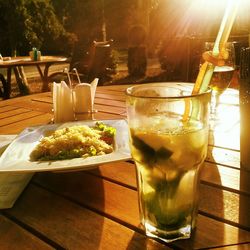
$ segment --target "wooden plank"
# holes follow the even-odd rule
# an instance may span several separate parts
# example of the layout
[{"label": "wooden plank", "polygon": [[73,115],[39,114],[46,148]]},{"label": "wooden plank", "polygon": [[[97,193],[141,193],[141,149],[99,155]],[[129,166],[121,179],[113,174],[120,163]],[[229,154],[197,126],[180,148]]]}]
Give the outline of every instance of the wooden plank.
[{"label": "wooden plank", "polygon": [[1,108],[5,106],[15,106],[16,101],[21,102],[19,101],[30,99],[30,96],[28,95],[26,96],[20,97],[8,99],[6,100],[0,100],[0,106]]},{"label": "wooden plank", "polygon": [[17,108],[13,109],[7,112],[5,111],[6,112],[1,112],[0,110],[0,119],[4,119],[8,118],[9,119],[14,116],[21,114],[23,114],[31,111],[27,110],[29,109],[20,108]]},{"label": "wooden plank", "polygon": [[202,169],[201,178],[202,182],[211,184],[216,185],[225,189],[229,189],[235,192],[237,192],[250,195],[250,172],[238,169],[235,169],[218,165],[207,163],[206,162],[203,171]]},{"label": "wooden plank", "polygon": [[[53,174],[45,173],[37,175],[34,181],[47,188],[57,193],[69,198],[94,210],[109,216],[115,220],[130,225],[130,227],[137,227],[139,224],[139,213],[137,201],[137,192],[133,190],[88,174],[83,172],[74,172],[76,173],[58,174]],[[250,241],[250,233],[246,231],[230,225],[200,215],[198,218],[197,231],[191,239],[181,243],[182,246],[188,246],[188,248],[184,247],[183,249],[194,248],[213,247],[241,243],[245,243]],[[214,232],[218,235],[218,237],[214,237]]]},{"label": "wooden plank", "polygon": [[133,85],[129,84],[126,84],[128,85],[113,85],[105,86],[101,87],[101,89],[110,90],[121,92],[123,92],[129,87]]},{"label": "wooden plank", "polygon": [[[205,164],[204,168],[201,175],[201,182],[203,183],[200,188],[200,211],[212,217],[221,218],[228,222],[236,225],[240,225],[244,228],[250,228],[250,219],[248,215],[250,214],[250,201],[249,197],[250,193],[249,172],[245,171],[241,171],[221,166],[217,166],[210,164]],[[135,174],[135,169],[133,164],[127,163],[118,163],[114,164],[109,164],[101,166],[96,170],[92,170],[91,173],[97,176],[100,175],[107,179],[136,189]],[[211,185],[216,185],[220,188],[205,185],[204,183],[208,183]],[[233,193],[221,188],[232,189]],[[239,211],[241,211],[241,215],[239,215]]]},{"label": "wooden plank", "polygon": [[[36,126],[41,125],[48,124],[50,123],[53,116],[52,114],[43,114],[41,115],[35,116],[21,120],[19,120],[13,123],[3,126],[0,127],[0,134],[18,134],[23,130],[28,127],[32,126]],[[1,119],[0,121],[1,123]]]},{"label": "wooden plank", "polygon": [[246,244],[234,245],[228,246],[216,248],[213,249],[216,250],[249,250],[250,248],[250,242]]},{"label": "wooden plank", "polygon": [[48,103],[33,101],[29,100],[25,100],[19,103],[16,103],[16,107],[17,106],[21,108],[25,108],[33,111],[37,111],[47,113],[51,113],[52,111],[52,105]]},{"label": "wooden plank", "polygon": [[33,185],[30,185],[29,189],[25,191],[13,208],[6,211],[6,213],[14,217],[53,241],[59,245],[66,249],[84,249],[88,250],[103,249],[111,250],[122,249],[143,249],[146,247],[153,250],[170,249],[159,243],[149,239],[144,236],[134,232],[134,231],[111,220],[95,213],[74,203],[47,191]]},{"label": "wooden plank", "polygon": [[1,215],[0,216],[0,236],[1,234],[0,243],[0,248],[3,249],[31,249],[29,250],[38,249],[44,250],[49,249],[55,249],[44,242],[27,231],[16,224],[12,221]]},{"label": "wooden plank", "polygon": [[[113,100],[112,95],[112,97],[108,99],[98,98],[98,94],[97,97],[95,99],[95,104],[111,106],[113,108],[118,107],[122,107],[124,111],[125,106],[125,102],[116,100]],[[40,103],[47,103],[52,105],[52,98],[48,96],[44,97],[34,98],[31,100]]]},{"label": "wooden plank", "polygon": [[110,106],[102,104],[103,105],[95,104],[94,106],[96,110],[97,110],[104,113],[116,114],[120,114],[124,113],[125,108],[117,107]]},{"label": "wooden plank", "polygon": [[[18,121],[9,124],[1,125],[3,126],[0,125],[0,134],[18,134],[23,130],[28,127],[32,126],[45,125],[51,123],[52,117],[53,119],[53,114],[50,114],[46,113],[44,114],[35,116],[31,116],[30,118],[25,117],[25,118],[21,115],[18,116],[18,119],[14,118]],[[122,116],[119,116],[121,115],[106,113],[98,112],[93,115],[93,119],[97,120],[118,119],[122,119],[126,117]],[[5,121],[0,120],[0,124],[3,122],[8,123],[9,119],[3,120]]]},{"label": "wooden plank", "polygon": [[[236,225],[240,225],[245,228],[250,228],[250,219],[247,217],[250,213],[250,201],[249,197],[250,193],[249,173],[246,171],[241,171],[221,166],[217,168],[215,165],[205,164],[204,168],[201,175],[200,200],[200,211],[212,217],[221,218],[228,222]],[[135,175],[135,168],[133,164],[127,163],[118,163],[114,164],[109,164],[101,166],[97,169],[89,172],[97,176],[102,176],[107,179],[126,186],[136,189]],[[211,187],[204,184],[204,183],[208,183],[211,185],[216,185],[220,188]],[[221,188],[227,188],[237,192],[230,192]],[[241,211],[241,215],[239,218],[238,211]]]},{"label": "wooden plank", "polygon": [[197,227],[195,232],[191,239],[186,241],[178,241],[174,244],[180,248],[185,250],[188,249],[210,249],[215,247],[218,242],[218,247],[235,244],[234,245],[249,243],[249,231],[245,231],[229,225],[221,223],[217,221],[206,217],[201,215],[198,215],[197,223]]},{"label": "wooden plank", "polygon": [[105,93],[107,92],[102,93],[98,91],[96,94],[96,98],[100,98],[109,100],[113,100],[124,101],[126,100],[126,96],[123,95],[125,94],[118,94],[110,93],[112,94],[108,93]]},{"label": "wooden plank", "polygon": [[240,129],[239,126],[236,130],[236,128],[232,130],[228,131],[216,131],[210,132],[209,141],[209,145],[223,148],[233,150],[235,150],[239,151],[240,149]]},{"label": "wooden plank", "polygon": [[93,115],[95,120],[102,120],[117,119],[122,119],[126,117],[124,116],[122,116],[117,114],[113,114],[100,112],[99,111]]},{"label": "wooden plank", "polygon": [[217,219],[226,221],[231,224],[239,226],[248,230],[250,230],[250,200],[248,196],[242,194],[234,193],[224,190],[220,190],[217,188],[205,185],[200,185],[200,204],[199,208],[202,213],[213,217]]},{"label": "wooden plank", "polygon": [[[250,173],[246,171],[242,171],[218,165],[207,163],[205,163],[201,173],[201,181],[203,184],[206,183],[213,186],[218,186],[221,190],[222,188],[226,189],[234,191],[233,192],[246,194],[250,195],[250,184],[248,180],[250,179]],[[133,163],[125,162],[119,162],[117,163],[113,163],[101,165],[98,169],[94,169],[89,171],[91,173],[97,176],[101,176],[105,178],[129,187],[136,189],[136,176],[135,167]]]},{"label": "wooden plank", "polygon": [[35,100],[37,98],[45,98],[49,97],[52,98],[52,96],[51,91],[47,92],[43,92],[32,94],[31,93],[30,98],[27,99]]},{"label": "wooden plank", "polygon": [[239,151],[235,151],[222,148],[215,147],[213,146],[209,146],[206,160],[207,161],[214,163],[219,163],[219,164],[228,166],[236,168],[240,168],[240,153]]},{"label": "wooden plank", "polygon": [[125,106],[125,104],[123,101],[111,100],[106,101],[108,100],[106,99],[100,98],[96,98],[95,100],[95,104],[99,104],[103,105],[104,104],[109,106],[118,107],[122,107],[124,110]]},{"label": "wooden plank", "polygon": [[0,105],[0,113],[2,113],[14,110],[17,108],[12,106],[6,105],[6,106],[2,106],[2,108]]},{"label": "wooden plank", "polygon": [[15,106],[15,103],[18,102],[26,100],[32,100],[30,99],[34,98],[38,97],[36,98],[42,97],[48,95],[47,93],[37,93],[33,94],[24,96],[18,97],[13,98],[1,101],[0,102],[0,107],[8,105]]},{"label": "wooden plank", "polygon": [[48,103],[52,105],[53,101],[51,96],[41,96],[39,97],[34,97],[30,100],[37,102],[44,103],[42,102],[47,103]]},{"label": "wooden plank", "polygon": [[[95,169],[87,171],[90,173],[96,176],[101,176],[111,181],[113,181],[122,185],[124,185],[137,190],[135,165],[133,163],[125,162],[118,162],[114,163],[110,163],[102,165]],[[117,174],[117,171],[119,171],[119,174]]]},{"label": "wooden plank", "polygon": [[125,96],[125,90],[121,89],[121,86],[114,86],[111,88],[102,88],[98,89],[98,93],[102,93],[111,95],[116,96]]},{"label": "wooden plank", "polygon": [[[115,114],[116,113],[123,113],[125,109],[125,103],[123,102],[111,99],[103,99],[96,98],[95,101],[95,106],[98,110],[107,112],[108,111],[111,109],[115,111],[116,110]],[[51,109],[52,107],[52,99],[49,97],[41,97],[39,98],[34,98],[32,99],[32,103],[36,103],[37,101],[37,105],[42,105],[40,104],[44,103],[50,104]],[[49,105],[48,106],[49,108]]]},{"label": "wooden plank", "polygon": [[[239,150],[240,148],[240,123],[238,119],[236,122],[229,120],[225,120],[222,124],[221,128],[215,128],[210,130],[209,133],[209,144],[212,145],[230,149]],[[239,109],[237,108],[238,113],[239,113]],[[230,114],[230,111],[228,111],[228,114]]]},{"label": "wooden plank", "polygon": [[0,127],[1,127],[13,124],[14,123],[21,122],[28,119],[42,115],[44,114],[41,112],[33,111],[29,111],[31,112],[21,113],[20,113],[17,115],[3,119],[0,120]]},{"label": "wooden plank", "polygon": [[[221,218],[230,223],[241,226],[241,227],[250,229],[250,220],[248,215],[250,214],[250,201],[249,197],[250,193],[250,185],[249,181],[250,175],[248,171],[241,171],[221,166],[216,166],[212,164],[205,164],[201,176],[201,181],[202,183],[200,193],[200,211],[212,217]],[[131,186],[135,189],[136,188],[135,175],[135,169],[133,164],[127,163],[117,163],[115,164],[111,164],[100,166],[98,170],[92,170],[91,173],[103,176],[107,179],[109,179],[127,186]],[[216,185],[220,188],[210,187],[203,183],[208,183],[211,185]],[[227,188],[237,192],[230,192],[221,188]],[[239,216],[239,210],[241,214]]]},{"label": "wooden plank", "polygon": [[[250,228],[250,222],[247,216],[250,212],[250,203],[248,196],[245,196],[244,193],[250,195],[249,173],[245,171],[244,172],[237,170],[228,168],[221,166],[217,169],[217,167],[210,164],[206,164],[202,172],[201,179],[202,183],[208,183],[219,186],[220,188],[208,187],[202,184],[200,194],[201,200],[200,211],[216,218],[223,218],[230,223],[238,225],[239,224],[243,227]],[[100,175],[107,179],[136,189],[135,174],[134,165],[129,163],[117,163],[115,164],[109,164],[100,166],[98,170],[92,170],[91,173],[96,175]],[[233,191],[239,191],[241,194],[229,192],[225,190],[221,190],[221,188],[225,188],[233,189]],[[237,216],[240,208],[242,212],[241,217]],[[227,195],[226,203],[224,204],[223,198]],[[222,211],[221,215],[217,211]],[[248,205],[249,209],[246,209]],[[244,213],[246,217],[243,217]]]}]

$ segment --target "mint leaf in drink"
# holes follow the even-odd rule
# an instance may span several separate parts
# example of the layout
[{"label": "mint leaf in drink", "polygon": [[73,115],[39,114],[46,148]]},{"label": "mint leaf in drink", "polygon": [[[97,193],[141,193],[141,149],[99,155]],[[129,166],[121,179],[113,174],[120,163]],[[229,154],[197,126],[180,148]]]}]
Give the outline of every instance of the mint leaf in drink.
[{"label": "mint leaf in drink", "polygon": [[168,160],[166,159],[170,158],[173,153],[173,152],[164,147],[162,147],[156,151],[155,154],[156,159],[161,160]]},{"label": "mint leaf in drink", "polygon": [[[164,230],[176,230],[183,226],[185,226],[187,222],[187,218],[190,213],[190,211],[191,207],[187,206],[187,207],[178,208],[174,209],[169,209],[168,206],[171,202],[175,201],[169,197],[168,196],[168,190],[166,185],[163,189],[164,184],[162,183],[162,189],[161,191],[151,192],[143,195],[143,201],[145,205],[147,208],[147,217],[150,218],[151,223],[152,223],[158,228]],[[174,206],[174,202],[173,204],[170,206]]]},{"label": "mint leaf in drink", "polygon": [[131,135],[132,139],[132,143],[134,147],[140,151],[146,162],[151,162],[155,157],[155,150],[151,147],[148,145],[142,140],[136,136],[135,135]]},{"label": "mint leaf in drink", "polygon": [[[147,163],[148,167],[152,168],[154,164],[163,160],[168,160],[168,158],[170,158],[173,153],[172,151],[164,147],[160,147],[160,148],[156,150],[145,142],[143,139],[141,139],[139,135],[135,135],[134,131],[132,129],[131,131],[131,139],[133,147],[137,149],[140,153],[141,161],[145,163]],[[150,142],[150,136],[149,139],[149,144]]]},{"label": "mint leaf in drink", "polygon": [[163,230],[177,230],[181,227],[186,225],[187,221],[187,213],[185,212],[177,212],[175,213],[171,213],[167,214],[159,213],[155,214],[155,218],[157,222],[157,227]]}]

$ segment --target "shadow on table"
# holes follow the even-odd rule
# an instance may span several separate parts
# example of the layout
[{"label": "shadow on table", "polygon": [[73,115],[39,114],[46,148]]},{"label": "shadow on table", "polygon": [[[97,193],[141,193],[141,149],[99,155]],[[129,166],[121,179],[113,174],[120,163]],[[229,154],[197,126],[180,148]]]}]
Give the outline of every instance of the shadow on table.
[{"label": "shadow on table", "polygon": [[149,238],[144,235],[135,232],[128,245],[126,249],[127,250],[139,250],[143,249],[158,250],[163,249],[161,250],[165,250],[169,249],[166,247],[166,245],[158,243],[159,242],[155,241],[154,240]]},{"label": "shadow on table", "polygon": [[[77,171],[79,172],[56,173],[40,173],[36,175],[32,182],[37,185],[31,184],[29,188],[24,192],[24,196],[32,190],[40,189],[29,198],[29,199],[37,202],[22,215],[25,217],[30,217],[34,221],[38,220],[38,224],[43,224],[42,226],[37,228],[39,232],[44,234],[51,239],[64,248],[69,249],[73,249],[76,247],[79,249],[98,249],[103,235],[103,226],[104,220],[102,216],[99,216],[97,211],[104,211],[104,206],[105,202],[104,197],[103,179],[90,176],[86,171]],[[18,201],[15,207],[15,211],[20,209],[19,203],[22,207],[23,201]],[[38,195],[37,199],[32,197]]]}]

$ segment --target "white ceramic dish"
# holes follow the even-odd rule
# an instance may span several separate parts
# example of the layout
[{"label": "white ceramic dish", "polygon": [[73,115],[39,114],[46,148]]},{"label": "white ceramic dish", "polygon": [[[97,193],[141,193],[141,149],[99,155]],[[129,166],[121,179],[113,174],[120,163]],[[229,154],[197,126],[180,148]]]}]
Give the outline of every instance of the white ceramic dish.
[{"label": "white ceramic dish", "polygon": [[27,128],[20,134],[16,137],[3,153],[0,159],[0,172],[27,172],[56,171],[62,171],[85,170],[93,168],[101,164],[123,160],[127,160],[131,158],[128,142],[128,126],[126,120],[104,120],[103,122],[116,128],[115,145],[115,149],[112,153],[104,155],[85,158],[76,158],[67,160],[53,161],[30,161],[30,154],[35,147],[39,142],[39,141],[46,133],[46,131],[52,131],[61,128],[76,125],[84,125],[93,126],[96,121],[83,121],[60,124],[55,124],[36,127],[31,127]]}]

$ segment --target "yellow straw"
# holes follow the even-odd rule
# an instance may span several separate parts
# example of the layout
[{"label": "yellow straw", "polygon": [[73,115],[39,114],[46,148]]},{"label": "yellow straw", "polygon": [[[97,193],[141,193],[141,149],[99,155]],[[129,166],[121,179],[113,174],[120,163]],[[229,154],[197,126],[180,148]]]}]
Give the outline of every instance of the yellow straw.
[{"label": "yellow straw", "polygon": [[[218,57],[219,55],[225,47],[232,28],[236,15],[238,7],[240,1],[238,0],[229,0],[229,1],[222,20],[219,31],[217,35],[215,43],[213,49],[212,54],[214,57]],[[193,94],[196,94],[206,90],[210,82],[211,78],[210,79],[205,77],[208,72],[209,74],[209,69],[207,66],[204,73],[203,71],[205,67],[206,66],[202,67],[197,77],[195,85],[193,90]],[[203,63],[207,65],[207,62]]]},{"label": "yellow straw", "polygon": [[[240,1],[238,0],[228,0],[227,8],[226,8],[220,27],[219,31],[217,35],[213,49],[212,54],[213,57],[218,58],[220,54],[222,54],[226,44],[232,28],[236,15],[238,7]],[[201,67],[198,75],[193,89],[192,94],[196,94],[201,93],[206,91],[211,80],[215,66],[211,63],[206,61]],[[186,104],[184,116],[183,120],[185,121],[187,118],[190,111],[190,102],[186,100]]]}]

